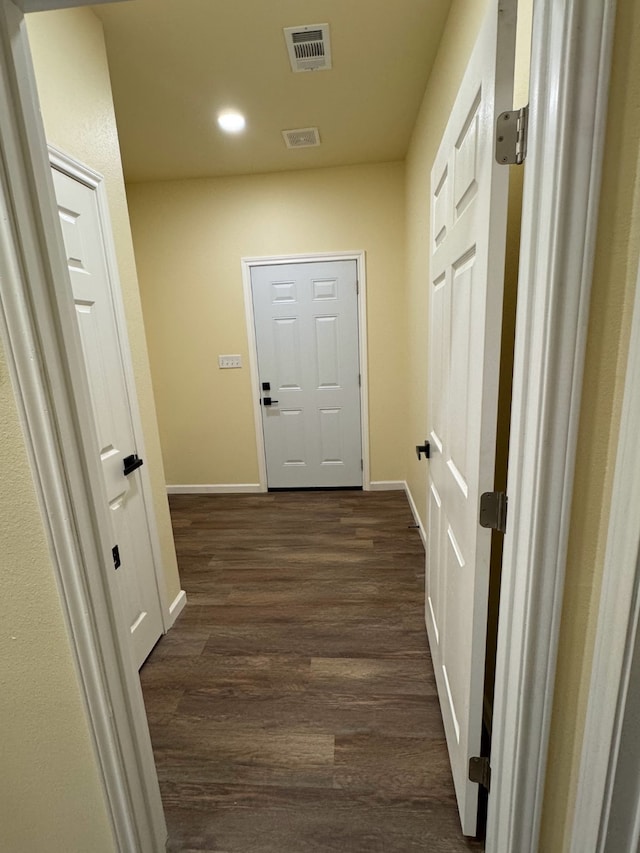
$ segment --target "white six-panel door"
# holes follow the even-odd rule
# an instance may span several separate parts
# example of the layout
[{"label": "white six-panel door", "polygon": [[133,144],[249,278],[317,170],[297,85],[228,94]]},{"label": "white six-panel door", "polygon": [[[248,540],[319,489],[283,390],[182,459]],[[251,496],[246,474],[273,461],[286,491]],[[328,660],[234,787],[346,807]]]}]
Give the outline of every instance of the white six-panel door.
[{"label": "white six-panel door", "polygon": [[[362,460],[359,365],[357,270],[354,259],[251,267],[251,283],[260,386],[262,390],[262,419],[268,488],[356,487],[362,486]],[[264,405],[265,398],[271,398],[272,405]],[[262,389],[263,383],[268,383],[269,389]]]},{"label": "white six-panel door", "polygon": [[493,490],[508,183],[508,168],[495,164],[493,147],[496,114],[512,107],[513,59],[516,17],[502,10],[499,27],[497,5],[492,3],[463,79],[431,172],[429,403],[429,435],[432,450],[429,475],[426,583],[426,619],[463,832],[468,835],[476,834],[478,785],[468,780],[469,758],[480,755],[491,533],[478,525],[480,493]]},{"label": "white six-panel door", "polygon": [[95,190],[54,168],[52,172],[86,367],[98,443],[96,451],[100,461],[113,529],[113,546],[117,546],[121,565],[115,571],[118,582],[120,604],[131,632],[132,659],[137,669],[141,666],[163,631],[162,615],[145,504],[141,491],[140,470],[135,470],[126,477],[124,470],[124,458],[136,453],[136,447],[118,328],[104,245],[104,238]]}]

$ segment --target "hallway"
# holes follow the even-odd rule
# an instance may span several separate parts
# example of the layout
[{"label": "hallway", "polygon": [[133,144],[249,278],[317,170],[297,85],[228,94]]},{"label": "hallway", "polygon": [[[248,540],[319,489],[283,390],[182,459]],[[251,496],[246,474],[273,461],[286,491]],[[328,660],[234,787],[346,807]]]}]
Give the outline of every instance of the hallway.
[{"label": "hallway", "polygon": [[256,495],[172,496],[170,500],[180,570],[189,603],[172,631],[161,639],[140,673],[169,831],[171,851],[218,851],[226,853],[449,853],[484,847],[461,836],[423,617],[424,551],[403,492],[287,492]]}]

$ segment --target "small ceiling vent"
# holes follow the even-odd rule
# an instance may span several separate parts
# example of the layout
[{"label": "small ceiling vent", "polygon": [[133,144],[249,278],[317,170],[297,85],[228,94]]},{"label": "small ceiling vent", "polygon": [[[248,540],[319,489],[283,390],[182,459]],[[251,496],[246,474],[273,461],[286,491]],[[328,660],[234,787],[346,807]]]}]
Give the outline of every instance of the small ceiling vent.
[{"label": "small ceiling vent", "polygon": [[331,58],[329,24],[324,24],[311,25],[285,28],[284,33],[292,69],[295,72],[325,70],[331,69]]},{"label": "small ceiling vent", "polygon": [[321,145],[318,129],[314,127],[281,131],[288,148],[296,148],[315,147]]}]

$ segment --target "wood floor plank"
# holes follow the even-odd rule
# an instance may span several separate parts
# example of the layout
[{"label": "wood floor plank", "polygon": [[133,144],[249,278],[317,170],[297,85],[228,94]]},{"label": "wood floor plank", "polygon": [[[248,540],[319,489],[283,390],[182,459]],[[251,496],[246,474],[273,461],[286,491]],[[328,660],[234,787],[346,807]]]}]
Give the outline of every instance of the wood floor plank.
[{"label": "wood floor plank", "polygon": [[231,853],[415,853],[458,853],[483,850],[481,844],[463,839],[459,832],[458,816],[454,806],[415,797],[402,800],[322,789],[260,789],[243,786],[217,786],[205,788],[164,785],[163,789],[169,822],[176,829],[168,850],[175,853],[189,851],[227,851]]},{"label": "wood floor plank", "polygon": [[175,495],[170,500],[182,584],[189,600],[171,633],[161,639],[140,674],[170,837],[169,851],[231,853],[454,853],[483,850],[483,843],[462,838],[423,617],[424,551],[403,492],[344,491],[239,495]]}]

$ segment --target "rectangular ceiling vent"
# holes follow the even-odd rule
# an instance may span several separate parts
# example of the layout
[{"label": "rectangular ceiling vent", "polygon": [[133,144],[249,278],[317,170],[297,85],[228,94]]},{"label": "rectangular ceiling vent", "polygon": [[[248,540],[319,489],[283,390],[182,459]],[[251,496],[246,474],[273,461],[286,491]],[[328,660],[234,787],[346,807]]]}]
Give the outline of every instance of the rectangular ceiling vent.
[{"label": "rectangular ceiling vent", "polygon": [[285,28],[284,33],[292,69],[295,72],[325,70],[331,69],[331,58],[329,24],[324,24],[311,25]]},{"label": "rectangular ceiling vent", "polygon": [[319,146],[321,143],[318,129],[314,127],[309,128],[286,130],[281,132],[288,148],[302,148]]}]

